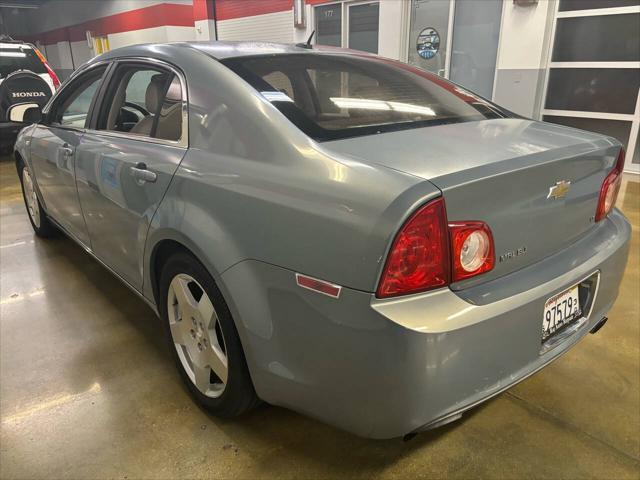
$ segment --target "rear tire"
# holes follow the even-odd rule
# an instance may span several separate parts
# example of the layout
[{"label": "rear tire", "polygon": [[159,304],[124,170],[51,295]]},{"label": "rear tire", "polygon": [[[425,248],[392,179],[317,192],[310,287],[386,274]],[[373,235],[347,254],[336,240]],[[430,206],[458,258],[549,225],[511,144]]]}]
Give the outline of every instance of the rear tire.
[{"label": "rear tire", "polygon": [[36,192],[34,181],[27,167],[20,161],[18,169],[22,189],[23,197],[30,222],[36,235],[42,238],[49,238],[53,236],[57,233],[57,229],[48,218],[41,204]]},{"label": "rear tire", "polygon": [[226,418],[237,416],[249,410],[259,403],[249,373],[243,351],[232,316],[222,295],[211,276],[198,260],[186,252],[179,252],[168,258],[161,271],[159,286],[159,310],[179,373],[196,402],[217,416]]}]

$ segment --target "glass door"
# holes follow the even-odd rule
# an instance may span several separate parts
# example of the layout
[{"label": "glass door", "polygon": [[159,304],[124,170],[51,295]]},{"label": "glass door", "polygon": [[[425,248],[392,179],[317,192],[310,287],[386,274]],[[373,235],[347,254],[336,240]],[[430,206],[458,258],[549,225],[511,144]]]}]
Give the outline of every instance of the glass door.
[{"label": "glass door", "polygon": [[408,58],[409,63],[423,69],[437,74],[448,78],[449,62],[449,40],[451,24],[453,19],[453,3],[449,0],[411,0]]},{"label": "glass door", "polygon": [[486,98],[492,98],[495,73],[503,4],[502,0],[456,0],[450,56],[450,72],[448,76],[452,81]]},{"label": "glass door", "polygon": [[378,53],[379,32],[379,17],[380,7],[378,1],[365,1],[356,2],[339,2],[315,6],[314,12],[316,35],[316,44],[348,48],[373,53]]},{"label": "glass door", "polygon": [[627,149],[625,171],[640,173],[640,152],[638,146],[638,133],[640,125],[640,26],[640,1],[613,2],[602,0],[559,0],[556,11],[550,62],[546,80],[546,95],[542,112],[542,120],[613,136],[619,140]]}]

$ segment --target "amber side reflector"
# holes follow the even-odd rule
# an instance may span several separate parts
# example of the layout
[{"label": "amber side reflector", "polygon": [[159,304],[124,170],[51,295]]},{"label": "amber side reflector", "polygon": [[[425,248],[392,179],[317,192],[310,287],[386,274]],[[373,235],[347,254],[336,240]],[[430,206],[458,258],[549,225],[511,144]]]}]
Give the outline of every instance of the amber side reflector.
[{"label": "amber side reflector", "polygon": [[298,286],[330,296],[338,299],[342,287],[328,282],[311,277],[296,273],[296,282]]}]

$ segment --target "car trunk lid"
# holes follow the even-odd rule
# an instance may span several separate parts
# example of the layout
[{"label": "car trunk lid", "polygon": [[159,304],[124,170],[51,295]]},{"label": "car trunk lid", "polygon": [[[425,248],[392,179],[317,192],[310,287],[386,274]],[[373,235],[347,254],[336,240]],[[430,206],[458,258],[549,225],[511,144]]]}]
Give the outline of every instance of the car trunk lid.
[{"label": "car trunk lid", "polygon": [[510,273],[556,253],[571,244],[593,227],[600,187],[606,174],[615,163],[619,145],[615,140],[599,135],[559,126],[522,119],[496,119],[408,130],[323,143],[323,147],[334,152],[356,156],[363,161],[379,164],[429,180],[443,192],[449,221],[481,220],[488,224],[494,236],[496,259],[495,268],[490,272],[453,284],[452,289],[460,289]]}]

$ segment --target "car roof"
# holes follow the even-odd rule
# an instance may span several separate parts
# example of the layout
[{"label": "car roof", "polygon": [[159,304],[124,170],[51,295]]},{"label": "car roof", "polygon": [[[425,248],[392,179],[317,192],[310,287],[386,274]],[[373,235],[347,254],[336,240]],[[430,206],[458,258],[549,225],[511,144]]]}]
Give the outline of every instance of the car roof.
[{"label": "car roof", "polygon": [[364,52],[357,52],[352,50],[329,46],[313,45],[309,48],[304,43],[298,44],[289,44],[266,42],[256,42],[240,41],[236,42],[228,41],[216,41],[212,42],[186,42],[191,47],[200,50],[214,58],[222,59],[249,56],[283,54],[307,54],[330,53],[350,53],[367,54]]},{"label": "car roof", "polygon": [[158,48],[164,46],[183,48],[192,48],[200,51],[213,58],[220,60],[231,58],[265,55],[290,54],[319,54],[324,53],[370,55],[369,53],[335,47],[314,45],[309,48],[300,44],[289,44],[265,42],[231,41],[192,41],[190,42],[174,42],[150,44],[142,44],[129,46],[107,52],[93,59],[103,60],[118,58],[122,53],[128,56],[132,55],[149,56],[153,57]]}]

